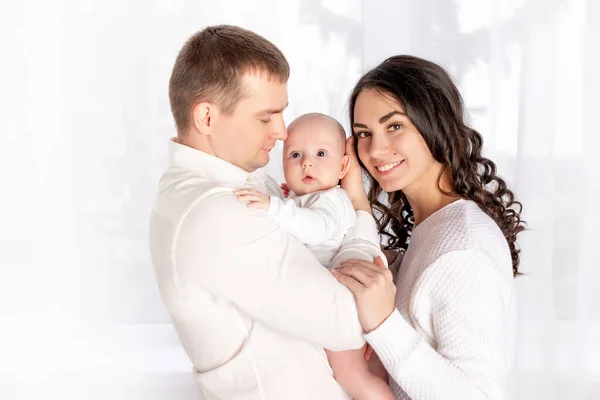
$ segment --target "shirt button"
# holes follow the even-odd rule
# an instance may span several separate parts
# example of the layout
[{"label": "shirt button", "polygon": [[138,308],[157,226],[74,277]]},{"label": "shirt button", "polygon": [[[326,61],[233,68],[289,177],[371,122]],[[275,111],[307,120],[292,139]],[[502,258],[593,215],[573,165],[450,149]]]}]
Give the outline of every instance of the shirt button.
[{"label": "shirt button", "polygon": [[251,182],[255,180],[256,179],[252,176],[249,176],[247,179],[248,182]]}]

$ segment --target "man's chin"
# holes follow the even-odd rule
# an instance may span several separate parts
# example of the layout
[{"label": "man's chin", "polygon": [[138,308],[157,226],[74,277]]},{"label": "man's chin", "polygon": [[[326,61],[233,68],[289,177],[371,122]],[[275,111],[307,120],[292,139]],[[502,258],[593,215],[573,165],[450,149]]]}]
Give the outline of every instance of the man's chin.
[{"label": "man's chin", "polygon": [[269,153],[266,152],[262,154],[261,157],[257,157],[255,164],[256,169],[262,168],[266,166],[269,162],[270,161],[270,157]]}]

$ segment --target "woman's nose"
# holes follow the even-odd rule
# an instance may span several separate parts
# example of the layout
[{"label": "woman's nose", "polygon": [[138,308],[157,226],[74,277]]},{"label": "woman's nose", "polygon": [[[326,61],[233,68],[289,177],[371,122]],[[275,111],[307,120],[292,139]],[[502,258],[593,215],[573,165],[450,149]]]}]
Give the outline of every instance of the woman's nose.
[{"label": "woman's nose", "polygon": [[372,158],[378,158],[383,155],[387,154],[390,150],[389,139],[384,135],[374,135],[372,138],[369,153]]}]

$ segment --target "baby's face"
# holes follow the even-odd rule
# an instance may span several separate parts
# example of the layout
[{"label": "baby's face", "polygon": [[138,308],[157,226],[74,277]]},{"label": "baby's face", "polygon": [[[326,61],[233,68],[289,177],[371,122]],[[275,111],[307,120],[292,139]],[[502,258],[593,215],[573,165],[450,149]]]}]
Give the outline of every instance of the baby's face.
[{"label": "baby's face", "polygon": [[330,121],[318,119],[310,119],[293,125],[293,129],[288,131],[288,138],[284,141],[283,158],[283,165],[286,182],[292,191],[298,195],[329,189],[336,186],[345,173],[344,165],[347,164],[347,159],[344,155],[344,141],[341,134]]}]

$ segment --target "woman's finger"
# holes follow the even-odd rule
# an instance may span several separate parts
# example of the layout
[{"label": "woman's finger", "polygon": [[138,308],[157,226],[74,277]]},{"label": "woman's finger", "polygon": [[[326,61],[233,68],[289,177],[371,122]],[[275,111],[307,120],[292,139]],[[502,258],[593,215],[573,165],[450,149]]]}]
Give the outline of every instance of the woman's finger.
[{"label": "woman's finger", "polygon": [[350,158],[352,163],[358,166],[358,162],[355,150],[354,149],[354,142],[355,138],[352,134],[346,141],[345,148],[345,152]]},{"label": "woman's finger", "polygon": [[340,272],[336,271],[337,270],[332,270],[332,275],[342,284],[346,286],[349,290],[355,294],[359,293],[363,289],[363,285],[352,277]]},{"label": "woman's finger", "polygon": [[336,270],[348,276],[353,277],[356,281],[360,282],[363,286],[368,286],[376,279],[378,279],[377,273],[372,270],[363,267],[358,265],[353,265],[351,266],[338,267]]},{"label": "woman's finger", "polygon": [[359,260],[358,259],[354,260],[349,260],[341,263],[340,266],[348,267],[351,266],[357,266],[359,267],[368,269],[377,273],[381,273],[386,270],[387,270],[387,267],[383,266],[383,268],[380,266],[371,262],[363,260]]},{"label": "woman's finger", "polygon": [[381,268],[388,269],[388,268],[381,257],[379,256],[375,258],[374,263],[376,265],[380,267]]},{"label": "woman's finger", "polygon": [[364,357],[366,361],[369,361],[374,351],[374,349],[368,343],[366,346]]}]

